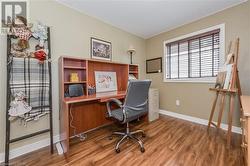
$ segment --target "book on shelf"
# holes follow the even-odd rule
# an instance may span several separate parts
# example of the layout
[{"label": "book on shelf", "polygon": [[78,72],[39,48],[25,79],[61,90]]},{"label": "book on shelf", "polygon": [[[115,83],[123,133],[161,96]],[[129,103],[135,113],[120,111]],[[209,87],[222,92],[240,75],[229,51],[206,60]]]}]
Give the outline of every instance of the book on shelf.
[{"label": "book on shelf", "polygon": [[134,76],[136,75],[131,74],[129,74],[129,80],[135,80],[138,79]]}]

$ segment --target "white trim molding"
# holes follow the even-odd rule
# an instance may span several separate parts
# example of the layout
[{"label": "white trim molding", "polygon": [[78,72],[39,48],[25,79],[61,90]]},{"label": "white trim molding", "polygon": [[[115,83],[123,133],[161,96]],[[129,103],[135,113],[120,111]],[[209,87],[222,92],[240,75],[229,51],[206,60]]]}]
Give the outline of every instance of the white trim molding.
[{"label": "white trim molding", "polygon": [[219,55],[220,53],[219,59],[220,57],[220,67],[223,66],[225,59],[225,23],[224,23],[204,29],[194,32],[184,35],[168,40],[164,41],[163,44],[163,82],[183,82],[202,83],[215,83],[216,81],[216,77],[195,78],[191,78],[175,79],[167,79],[166,76],[166,57],[167,51],[166,44],[183,39],[197,35],[211,31],[218,29],[220,29],[220,51]]},{"label": "white trim molding", "polygon": [[[51,139],[48,138],[44,139],[34,143],[25,145],[14,149],[10,150],[10,159],[16,158],[17,157],[31,152],[42,148],[50,145],[50,140]],[[60,135],[55,135],[57,136],[53,136],[53,138],[54,144],[60,141],[59,136]],[[5,154],[6,153],[0,153],[0,163],[4,162]]]},{"label": "white trim molding", "polygon": [[[207,126],[208,122],[208,120],[203,119],[191,116],[186,115],[173,112],[160,109],[159,113],[163,115],[165,115],[176,118],[192,122],[203,125]],[[240,127],[232,126],[232,132],[240,134],[242,133],[242,131]],[[221,129],[226,130],[227,132],[228,126],[228,125],[223,123],[221,125]]]}]

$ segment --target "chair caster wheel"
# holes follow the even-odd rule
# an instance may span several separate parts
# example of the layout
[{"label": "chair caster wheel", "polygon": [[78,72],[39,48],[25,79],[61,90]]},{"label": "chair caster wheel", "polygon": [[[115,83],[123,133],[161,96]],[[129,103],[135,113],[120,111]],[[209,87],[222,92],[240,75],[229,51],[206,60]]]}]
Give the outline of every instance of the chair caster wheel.
[{"label": "chair caster wheel", "polygon": [[140,152],[144,153],[145,152],[145,148],[144,147],[139,149],[142,151]]},{"label": "chair caster wheel", "polygon": [[120,153],[120,149],[119,148],[114,150],[116,150],[116,153]]},{"label": "chair caster wheel", "polygon": [[146,136],[145,132],[144,134],[143,132],[142,137],[145,138]]}]

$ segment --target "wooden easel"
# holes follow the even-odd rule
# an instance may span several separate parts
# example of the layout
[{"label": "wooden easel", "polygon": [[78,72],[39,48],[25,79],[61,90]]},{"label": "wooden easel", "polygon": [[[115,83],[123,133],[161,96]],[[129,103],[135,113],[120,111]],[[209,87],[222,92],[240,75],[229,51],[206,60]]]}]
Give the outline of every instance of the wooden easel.
[{"label": "wooden easel", "polygon": [[[230,64],[232,64],[232,72],[231,76],[230,85],[228,89],[218,88],[212,88],[208,89],[216,92],[216,96],[214,101],[210,115],[208,126],[208,131],[211,125],[212,125],[219,129],[220,127],[223,113],[225,104],[225,100],[226,96],[229,96],[230,103],[230,108],[228,118],[228,124],[227,143],[227,147],[230,148],[231,142],[231,141],[232,119],[234,110],[235,98],[236,94],[238,96],[240,107],[240,112],[242,115],[242,107],[241,100],[240,96],[242,95],[239,77],[238,70],[238,65],[239,47],[239,39],[238,37],[235,43],[234,50],[232,53],[232,57],[230,60]],[[213,122],[212,122],[217,102],[219,95],[221,95],[221,100],[219,108],[219,112],[217,124]],[[227,55],[231,53],[232,47],[232,42],[230,42],[229,48],[227,54]]]}]

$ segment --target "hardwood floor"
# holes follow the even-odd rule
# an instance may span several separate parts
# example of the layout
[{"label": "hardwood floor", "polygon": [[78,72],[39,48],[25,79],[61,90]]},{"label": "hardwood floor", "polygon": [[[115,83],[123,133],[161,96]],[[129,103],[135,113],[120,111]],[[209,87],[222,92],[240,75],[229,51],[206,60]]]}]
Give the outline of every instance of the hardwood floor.
[{"label": "hardwood floor", "polygon": [[145,153],[141,153],[137,144],[131,141],[124,142],[121,147],[121,152],[118,154],[115,153],[114,148],[117,138],[110,140],[106,137],[110,134],[112,127],[108,127],[100,129],[89,134],[87,140],[80,142],[77,140],[72,141],[70,154],[67,162],[64,157],[56,154],[51,155],[49,152],[49,148],[44,148],[35,152],[17,158],[11,161],[11,164],[18,165],[23,165],[28,166],[39,165],[79,165],[83,166],[94,165],[109,165],[138,166],[161,166],[159,165],[169,166],[243,166],[243,159],[240,147],[240,142],[241,136],[237,134],[232,134],[232,147],[230,151],[226,149],[226,137],[225,132],[221,131],[217,133],[214,127],[208,134],[206,126],[201,125],[165,116],[161,116],[159,120],[153,122],[148,124],[143,123],[135,126],[135,128],[141,128],[146,131],[147,137],[142,139],[146,149]]}]

